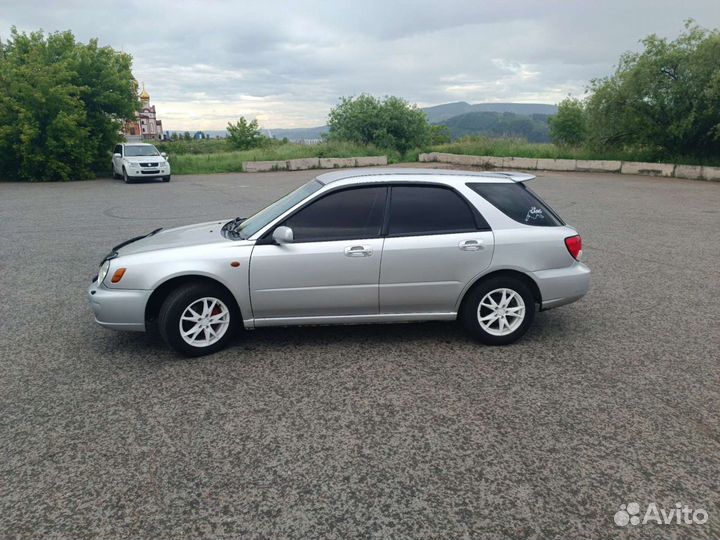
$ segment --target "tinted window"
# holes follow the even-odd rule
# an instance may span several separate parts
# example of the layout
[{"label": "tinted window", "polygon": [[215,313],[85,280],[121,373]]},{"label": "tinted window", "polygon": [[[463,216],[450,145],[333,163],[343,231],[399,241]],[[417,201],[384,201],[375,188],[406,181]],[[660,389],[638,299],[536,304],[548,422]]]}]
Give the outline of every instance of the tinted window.
[{"label": "tinted window", "polygon": [[318,241],[352,239],[369,238],[379,236],[381,231],[386,200],[387,187],[372,187],[346,190],[330,194],[304,208],[285,221],[284,225],[292,228],[295,241]]},{"label": "tinted window", "polygon": [[114,150],[114,153],[121,154],[122,154],[122,149],[121,145],[117,145]]},{"label": "tinted window", "polygon": [[389,227],[388,234],[397,236],[402,235],[433,234],[472,231],[477,229],[474,216],[467,202],[452,190],[439,187],[427,186],[397,186],[392,188]]},{"label": "tinted window", "polygon": [[505,214],[514,220],[524,224],[536,226],[555,226],[562,225],[562,221],[553,210],[542,201],[531,191],[522,184],[514,183],[475,183],[467,185],[472,189]]}]

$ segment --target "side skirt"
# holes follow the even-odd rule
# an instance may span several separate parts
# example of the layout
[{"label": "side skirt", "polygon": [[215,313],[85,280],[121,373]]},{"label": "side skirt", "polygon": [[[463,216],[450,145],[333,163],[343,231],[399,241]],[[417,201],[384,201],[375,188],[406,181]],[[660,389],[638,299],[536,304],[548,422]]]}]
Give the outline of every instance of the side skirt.
[{"label": "side skirt", "polygon": [[421,321],[445,321],[454,320],[458,317],[456,312],[445,312],[441,313],[414,313],[357,315],[335,316],[294,317],[272,318],[261,318],[244,320],[244,324],[247,329],[262,327],[283,326],[320,325],[361,324],[414,322]]}]

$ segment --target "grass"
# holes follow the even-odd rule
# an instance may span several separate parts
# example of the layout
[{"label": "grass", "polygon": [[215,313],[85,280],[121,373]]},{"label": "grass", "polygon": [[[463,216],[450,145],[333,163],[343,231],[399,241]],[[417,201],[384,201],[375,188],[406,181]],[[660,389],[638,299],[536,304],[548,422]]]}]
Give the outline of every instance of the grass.
[{"label": "grass", "polygon": [[[388,159],[395,162],[400,160],[399,154],[379,149],[373,146],[342,142],[329,142],[313,145],[305,145],[294,143],[276,144],[266,147],[242,151],[218,151],[199,154],[193,153],[174,153],[173,148],[176,143],[170,143],[165,151],[168,152],[173,174],[195,174],[237,172],[242,171],[242,163],[248,161],[269,161],[313,157],[353,157],[377,155],[388,155]],[[208,144],[204,142],[198,144]]]},{"label": "grass", "polygon": [[[660,156],[655,149],[647,149],[643,148],[598,150],[585,147],[568,147],[547,143],[529,143],[522,139],[497,139],[486,137],[467,137],[456,141],[427,148],[426,151],[432,151],[459,154],[485,156],[565,159],[600,160],[609,160],[674,163],[693,165],[720,165],[720,159],[700,159],[695,157],[679,156]],[[407,157],[416,160],[418,151]]]}]

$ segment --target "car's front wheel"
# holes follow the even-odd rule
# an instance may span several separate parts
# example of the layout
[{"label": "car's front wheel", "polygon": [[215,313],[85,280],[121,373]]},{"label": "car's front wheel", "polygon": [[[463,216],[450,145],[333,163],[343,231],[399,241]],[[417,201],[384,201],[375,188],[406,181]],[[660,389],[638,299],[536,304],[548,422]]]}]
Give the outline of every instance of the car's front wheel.
[{"label": "car's front wheel", "polygon": [[158,319],[158,325],[162,338],[170,347],[187,356],[200,356],[217,352],[226,346],[240,322],[240,315],[233,298],[220,287],[204,283],[190,283],[182,286],[170,293],[161,306]]},{"label": "car's front wheel", "polygon": [[167,177],[163,177],[162,180],[164,182],[170,182],[171,178],[171,176],[165,176]]},{"label": "car's front wheel", "polygon": [[468,331],[481,342],[490,345],[506,345],[514,342],[524,335],[534,318],[535,306],[533,295],[528,286],[521,280],[509,277],[496,277],[488,280],[473,289],[464,303],[461,315],[461,320]]},{"label": "car's front wheel", "polygon": [[123,167],[122,172],[123,181],[127,184],[132,183],[132,179],[128,176],[127,171],[125,168],[126,167]]}]

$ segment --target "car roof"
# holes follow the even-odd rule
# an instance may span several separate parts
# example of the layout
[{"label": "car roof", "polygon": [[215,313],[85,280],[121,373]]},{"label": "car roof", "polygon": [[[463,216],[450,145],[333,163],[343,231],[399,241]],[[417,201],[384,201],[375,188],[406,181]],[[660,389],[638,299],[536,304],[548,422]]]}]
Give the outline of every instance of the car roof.
[{"label": "car roof", "polygon": [[316,177],[317,181],[325,185],[343,180],[367,178],[373,181],[413,181],[428,182],[441,180],[446,181],[456,180],[461,181],[480,181],[508,183],[515,182],[523,182],[533,179],[534,175],[523,173],[499,171],[485,172],[424,168],[366,168],[324,173]]}]

